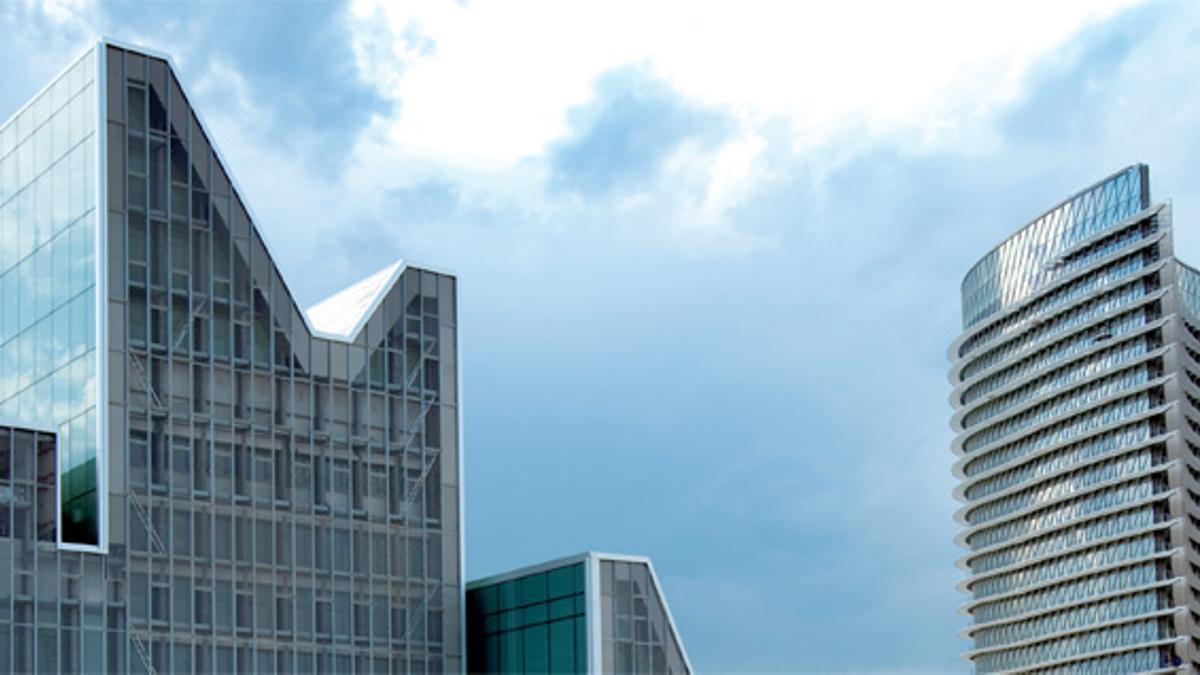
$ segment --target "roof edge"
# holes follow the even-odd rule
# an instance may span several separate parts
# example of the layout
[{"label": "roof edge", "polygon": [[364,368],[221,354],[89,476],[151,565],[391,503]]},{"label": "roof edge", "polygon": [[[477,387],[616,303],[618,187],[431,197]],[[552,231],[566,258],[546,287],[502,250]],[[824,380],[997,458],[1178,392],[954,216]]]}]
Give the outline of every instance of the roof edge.
[{"label": "roof edge", "polygon": [[[978,258],[964,274],[960,286],[960,292],[975,269],[991,255],[1028,228],[1034,225],[1044,217],[1061,208],[1076,198],[1134,169],[1138,169],[1142,173],[1148,184],[1148,177],[1149,165],[1144,162],[1134,162],[1072,193],[1059,201],[1052,207],[1039,212],[1036,216],[1004,237],[995,245]],[[1149,204],[1154,205],[1152,197]]]},{"label": "roof edge", "polygon": [[408,267],[404,260],[400,259],[388,266],[394,268],[389,274],[387,280],[376,289],[369,303],[356,319],[352,329],[347,333],[335,333],[317,329],[310,313],[358,284],[366,281],[375,275],[370,275],[337,291],[315,304],[302,309],[305,319],[309,324],[313,335],[324,339],[351,342],[359,335],[368,321],[376,312],[386,296],[393,290],[401,277]]},{"label": "roof edge", "polygon": [[[213,152],[222,166],[229,181],[245,209],[254,232],[258,234],[289,295],[295,304],[310,336],[341,343],[353,343],[379,304],[373,303],[371,312],[367,313],[350,337],[318,330],[312,323],[305,308],[301,307],[280,264],[282,260],[263,226],[264,221],[258,217],[250,202],[248,195],[239,182],[216,137],[187,85],[180,76],[180,70],[170,54],[104,35],[89,40],[88,50],[98,45],[113,47],[160,59],[166,62],[205,135]],[[409,268],[419,269],[457,278],[456,274],[431,266],[402,263],[400,273]],[[86,55],[84,50],[63,69],[63,74],[80,58]],[[30,103],[41,94],[41,90],[31,98]],[[394,285],[394,278],[387,287],[388,292]],[[29,103],[13,115],[18,115]]]},{"label": "roof edge", "polygon": [[583,562],[593,555],[591,552],[583,552],[523,566],[470,581],[464,584],[464,589],[469,590],[504,582],[532,574]]}]

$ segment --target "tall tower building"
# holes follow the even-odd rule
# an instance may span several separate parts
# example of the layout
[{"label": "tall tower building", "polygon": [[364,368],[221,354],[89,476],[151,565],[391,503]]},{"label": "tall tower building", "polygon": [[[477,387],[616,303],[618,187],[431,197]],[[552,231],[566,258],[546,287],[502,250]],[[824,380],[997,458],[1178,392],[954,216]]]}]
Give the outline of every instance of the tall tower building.
[{"label": "tall tower building", "polygon": [[957,540],[968,552],[957,563],[968,575],[959,587],[970,596],[962,611],[972,620],[964,632],[973,645],[965,655],[979,672],[1193,672],[1199,662],[1196,589],[1200,581],[1200,291],[1200,273],[1174,259],[1170,205],[1151,201],[1146,165],[1124,169],[1060,203],[1008,238],[970,269],[962,284],[963,334],[950,346],[955,465],[961,532]]},{"label": "tall tower building", "polygon": [[455,278],[398,262],[306,311],[297,305],[224,161],[166,57],[101,40],[0,127],[0,672],[437,673],[462,669],[460,462]]}]

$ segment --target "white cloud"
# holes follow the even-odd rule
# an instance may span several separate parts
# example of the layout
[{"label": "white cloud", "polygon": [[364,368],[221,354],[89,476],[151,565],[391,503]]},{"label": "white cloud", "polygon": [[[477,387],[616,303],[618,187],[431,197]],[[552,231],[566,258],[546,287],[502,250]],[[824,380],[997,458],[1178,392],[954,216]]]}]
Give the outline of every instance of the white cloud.
[{"label": "white cloud", "polygon": [[[435,181],[454,186],[460,205],[476,212],[507,213],[524,225],[559,232],[591,223],[644,236],[669,237],[687,250],[720,254],[750,250],[773,241],[771,233],[746,232],[728,214],[774,181],[804,176],[813,182],[883,136],[917,148],[979,148],[988,135],[988,111],[1016,97],[1030,65],[1057,48],[1086,25],[1111,15],[1125,0],[972,7],[939,1],[920,4],[820,3],[612,2],[587,5],[550,2],[448,3],[359,0],[350,7],[348,27],[360,78],[396,105],[359,132],[340,172],[311,167],[301,138],[282,148],[270,141],[273,107],[251,95],[236,65],[196,54],[197,44],[160,45],[182,60],[197,59],[199,104],[262,217],[289,232],[281,241],[283,259],[314,259],[319,244],[357,222],[395,222],[386,194]],[[572,132],[570,110],[593,101],[599,76],[630,65],[683,96],[691,106],[713,107],[734,119],[726,139],[715,145],[683,141],[651,177],[608,200],[547,193],[546,150]],[[57,0],[33,10],[76,33],[98,20],[84,0]]]},{"label": "white cloud", "polygon": [[96,4],[91,0],[43,0],[39,2],[34,0],[26,0],[26,9],[33,11],[39,11],[49,19],[58,24],[74,27],[78,25],[81,16],[91,12]]},{"label": "white cloud", "polygon": [[986,108],[1014,97],[1026,68],[1088,23],[1107,17],[1127,1],[1022,2],[991,5],[942,1],[919,3],[823,3],[611,2],[590,4],[543,2],[469,4],[359,0],[353,6],[356,51],[363,76],[402,106],[388,133],[407,152],[456,164],[502,166],[536,154],[567,132],[566,111],[589,100],[593,81],[601,73],[629,64],[643,65],[685,96],[700,103],[729,109],[751,126],[780,116],[794,123],[797,141],[807,145],[823,141],[851,120],[876,132],[943,124],[945,114]]},{"label": "white cloud", "polygon": [[568,111],[592,101],[598,76],[631,65],[662,81],[694,105],[716,108],[735,118],[735,130],[722,146],[700,149],[684,142],[652,181],[616,198],[612,206],[620,216],[651,213],[685,244],[712,242],[715,251],[746,250],[763,241],[726,223],[726,212],[778,176],[772,165],[785,156],[820,155],[824,166],[811,169],[816,178],[880,136],[901,137],[900,146],[983,152],[990,141],[987,112],[1018,97],[1027,70],[1086,26],[1110,16],[1130,1],[1015,2],[988,6],[939,0],[920,3],[826,3],[612,2],[588,4],[537,1],[514,3],[455,3],[358,0],[352,5],[350,26],[360,77],[396,105],[393,117],[376,119],[356,151],[359,178],[385,176],[394,181],[431,172],[459,183],[467,199],[505,202],[539,214],[555,211],[536,163],[550,145],[571,133]]}]

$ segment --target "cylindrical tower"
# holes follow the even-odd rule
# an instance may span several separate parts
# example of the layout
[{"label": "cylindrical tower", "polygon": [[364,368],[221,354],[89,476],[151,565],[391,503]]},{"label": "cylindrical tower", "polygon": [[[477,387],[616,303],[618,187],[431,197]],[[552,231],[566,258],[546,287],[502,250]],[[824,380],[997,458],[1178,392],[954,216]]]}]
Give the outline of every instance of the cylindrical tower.
[{"label": "cylindrical tower", "polygon": [[1196,597],[1192,590],[1200,567],[1196,534],[1200,440],[1200,376],[1199,341],[1183,299],[1189,286],[1200,290],[1200,276],[1177,264],[1172,251],[1169,204],[1151,204],[1147,166],[1136,164],[1067,199],[1009,237],[968,271],[962,286],[964,332],[950,347],[956,487],[960,544],[968,551],[957,563],[969,575],[959,588],[971,596],[961,610],[973,621],[963,632],[973,643],[966,655],[978,672],[1170,672],[1193,669]]}]

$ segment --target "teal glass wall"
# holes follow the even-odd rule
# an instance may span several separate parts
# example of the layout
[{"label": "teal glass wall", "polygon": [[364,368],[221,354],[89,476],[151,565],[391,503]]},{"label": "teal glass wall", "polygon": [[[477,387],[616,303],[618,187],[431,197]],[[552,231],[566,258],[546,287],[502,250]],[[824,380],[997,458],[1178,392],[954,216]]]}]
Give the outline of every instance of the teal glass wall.
[{"label": "teal glass wall", "polygon": [[468,671],[474,673],[587,673],[586,591],[584,562],[579,562],[468,590],[467,599]]},{"label": "teal glass wall", "polygon": [[0,308],[0,420],[52,432],[57,435],[60,515],[59,542],[87,546],[101,546],[100,494],[97,489],[97,403],[98,393],[96,227],[97,103],[95,50],[90,50],[0,129]]}]

